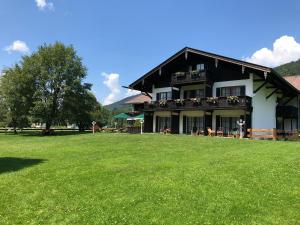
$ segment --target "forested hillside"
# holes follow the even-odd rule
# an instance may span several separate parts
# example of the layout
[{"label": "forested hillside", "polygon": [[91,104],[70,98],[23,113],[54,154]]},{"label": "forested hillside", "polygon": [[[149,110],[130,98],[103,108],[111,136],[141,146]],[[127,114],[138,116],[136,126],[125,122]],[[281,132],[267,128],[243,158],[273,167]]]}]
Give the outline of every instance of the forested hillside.
[{"label": "forested hillside", "polygon": [[296,75],[300,75],[300,58],[299,60],[285,64],[275,68],[274,69],[283,76],[289,76]]}]

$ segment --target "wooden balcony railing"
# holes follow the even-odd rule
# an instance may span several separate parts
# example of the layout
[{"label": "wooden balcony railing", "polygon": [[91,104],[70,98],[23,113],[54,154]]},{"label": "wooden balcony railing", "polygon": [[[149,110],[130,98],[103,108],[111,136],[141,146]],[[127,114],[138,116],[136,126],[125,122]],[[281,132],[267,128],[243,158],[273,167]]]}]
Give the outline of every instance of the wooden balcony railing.
[{"label": "wooden balcony railing", "polygon": [[250,109],[252,105],[252,98],[247,96],[232,96],[230,97],[212,97],[202,98],[175,100],[157,101],[149,103],[145,101],[144,108],[145,111],[158,111],[179,110],[196,110],[194,109],[202,110],[225,109]]},{"label": "wooden balcony railing", "polygon": [[179,72],[172,74],[172,77],[171,82],[173,85],[176,84],[192,83],[197,82],[203,82],[207,80],[207,77],[208,71],[204,70],[205,71],[201,71],[183,72]]}]

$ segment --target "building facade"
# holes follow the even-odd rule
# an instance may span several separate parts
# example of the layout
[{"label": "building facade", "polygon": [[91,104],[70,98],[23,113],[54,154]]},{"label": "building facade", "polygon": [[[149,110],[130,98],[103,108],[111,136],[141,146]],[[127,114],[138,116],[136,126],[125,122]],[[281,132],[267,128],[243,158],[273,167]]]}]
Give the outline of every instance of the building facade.
[{"label": "building facade", "polygon": [[145,132],[161,132],[167,129],[176,134],[188,134],[194,132],[207,134],[209,128],[215,132],[220,131],[226,136],[238,131],[237,121],[245,120],[244,131],[248,128],[263,129],[270,129],[274,128],[286,130],[299,129],[299,109],[300,99],[299,90],[284,79],[271,68],[266,67],[194,49],[190,48],[184,48],[128,86],[132,89],[138,90],[152,98],[150,102],[144,102],[145,125]]}]

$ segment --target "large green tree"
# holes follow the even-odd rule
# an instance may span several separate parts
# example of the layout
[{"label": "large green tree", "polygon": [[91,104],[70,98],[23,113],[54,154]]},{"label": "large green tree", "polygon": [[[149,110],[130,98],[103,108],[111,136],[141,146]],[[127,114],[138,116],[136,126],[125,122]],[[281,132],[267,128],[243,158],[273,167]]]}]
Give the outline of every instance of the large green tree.
[{"label": "large green tree", "polygon": [[[46,128],[48,131],[53,123],[59,121],[61,116],[65,113],[66,107],[64,107],[64,101],[66,96],[77,96],[77,91],[82,87],[82,81],[86,76],[86,68],[83,66],[81,58],[77,56],[76,52],[72,46],[66,46],[63,44],[58,42],[52,45],[44,45],[39,47],[38,51],[34,53],[30,56],[23,59],[23,66],[24,72],[32,75],[35,79],[34,84],[35,85],[33,97],[33,104],[31,108],[31,114],[35,120],[37,120],[46,124]],[[77,103],[82,100],[76,99]]]},{"label": "large green tree", "polygon": [[[2,113],[0,120],[5,121],[6,125],[10,125],[14,127],[21,127],[28,123],[29,117],[31,121],[45,123],[48,131],[53,124],[62,123],[77,123],[81,130],[90,125],[91,121],[99,118],[103,108],[97,101],[91,90],[91,84],[86,84],[82,82],[86,75],[86,68],[83,66],[82,61],[72,46],[67,46],[58,42],[52,45],[44,45],[38,48],[38,50],[30,55],[23,57],[20,63],[11,68],[7,69],[0,79],[0,113]],[[101,118],[101,122],[106,119]]]}]

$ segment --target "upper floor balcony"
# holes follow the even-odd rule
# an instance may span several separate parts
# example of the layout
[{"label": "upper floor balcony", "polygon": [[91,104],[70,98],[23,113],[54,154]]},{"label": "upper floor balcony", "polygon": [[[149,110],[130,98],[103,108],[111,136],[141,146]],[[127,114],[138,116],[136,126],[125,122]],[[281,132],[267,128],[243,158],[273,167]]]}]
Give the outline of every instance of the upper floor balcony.
[{"label": "upper floor balcony", "polygon": [[173,74],[172,73],[171,83],[172,85],[181,84],[194,83],[199,82],[203,82],[207,81],[208,75],[208,71],[206,70],[202,70],[200,71],[182,72],[177,72]]},{"label": "upper floor balcony", "polygon": [[229,96],[227,97],[213,97],[199,98],[187,99],[165,100],[155,101],[149,103],[145,101],[144,108],[145,111],[159,111],[182,110],[203,110],[226,109],[242,109],[249,110],[252,105],[252,98],[247,96]]}]

